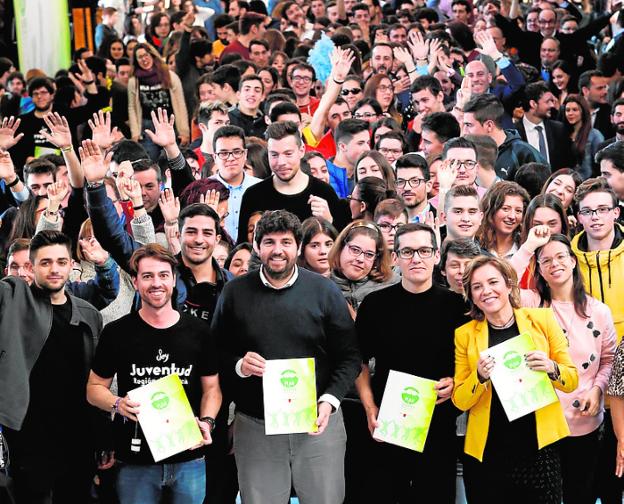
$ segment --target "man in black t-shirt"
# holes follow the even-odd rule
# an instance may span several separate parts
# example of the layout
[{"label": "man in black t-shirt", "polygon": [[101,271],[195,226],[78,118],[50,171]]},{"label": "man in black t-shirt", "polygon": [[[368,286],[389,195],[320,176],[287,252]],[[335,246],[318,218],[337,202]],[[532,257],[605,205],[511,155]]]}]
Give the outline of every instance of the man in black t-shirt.
[{"label": "man in black t-shirt", "polygon": [[[402,272],[401,283],[369,294],[359,307],[356,328],[362,351],[364,363],[356,385],[365,410],[371,437],[378,424],[377,417],[390,369],[437,381],[436,388],[438,396],[423,454],[386,443],[370,443],[370,460],[374,460],[374,468],[370,474],[362,475],[367,499],[378,504],[415,502],[429,482],[436,481],[436,502],[451,504],[455,502],[455,473],[456,461],[455,420],[459,413],[449,400],[454,387],[454,330],[467,321],[465,304],[459,295],[433,283],[433,270],[440,257],[434,232],[428,225],[413,222],[400,228],[395,235],[393,258]],[[372,378],[367,364],[371,358],[375,358],[375,373]],[[444,317],[435,317],[442,306],[444,311]],[[393,314],[383,318],[380,314]]]},{"label": "man in black t-shirt", "polygon": [[268,149],[269,162],[273,176],[247,189],[244,194],[241,205],[238,230],[238,243],[246,242],[249,217],[256,211],[283,209],[293,213],[302,221],[311,216],[322,218],[333,223],[337,229],[342,229],[350,220],[348,206],[340,202],[332,186],[305,174],[301,169],[301,161],[305,153],[305,147],[297,126],[294,122],[286,121],[271,124],[267,129]]},{"label": "man in black t-shirt", "polygon": [[[90,403],[106,411],[116,413],[114,425],[114,441],[116,457],[121,463],[117,481],[117,489],[122,502],[159,502],[164,486],[173,494],[173,501],[184,498],[185,502],[201,504],[205,496],[205,468],[201,446],[182,452],[156,463],[137,420],[141,405],[129,399],[127,392],[173,373],[179,375],[203,436],[203,446],[212,443],[211,433],[222,400],[217,371],[217,360],[207,326],[195,317],[176,311],[171,302],[175,279],[174,269],[177,262],[172,254],[159,245],[150,244],[136,250],[130,261],[133,282],[142,300],[142,308],[106,326],[98,345],[87,387],[87,398]],[[118,381],[118,397],[109,390],[115,373]]]},{"label": "man in black t-shirt", "polygon": [[65,286],[72,268],[71,243],[68,237],[58,231],[42,231],[34,236],[30,245],[30,261],[32,265],[33,283],[30,287],[22,278],[8,277],[0,282],[0,359],[5,356],[0,367],[0,418],[10,455],[9,470],[14,483],[14,496],[16,504],[89,502],[94,472],[96,433],[92,428],[93,413],[98,413],[86,403],[84,393],[88,371],[102,324],[102,316],[92,305],[65,292]]}]

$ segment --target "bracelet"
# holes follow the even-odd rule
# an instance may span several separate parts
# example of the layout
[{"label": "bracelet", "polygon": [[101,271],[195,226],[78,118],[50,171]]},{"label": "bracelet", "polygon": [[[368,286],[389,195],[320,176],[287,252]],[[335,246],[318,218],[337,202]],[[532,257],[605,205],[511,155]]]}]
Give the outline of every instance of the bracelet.
[{"label": "bracelet", "polygon": [[57,216],[59,212],[58,210],[56,211],[51,211],[47,209],[46,210],[46,215],[51,216]]},{"label": "bracelet", "polygon": [[121,397],[118,397],[115,402],[112,408],[112,411],[117,412],[119,411],[119,405],[122,399]]},{"label": "bracelet", "polygon": [[408,75],[409,74],[417,72],[417,68],[412,69],[411,71],[407,71]]},{"label": "bracelet", "polygon": [[68,145],[70,146],[62,147],[60,148],[61,152],[66,153],[64,152],[69,152],[73,151],[73,145]]},{"label": "bracelet", "polygon": [[334,78],[331,79],[336,83],[336,84],[341,85],[346,81],[342,80],[344,81],[338,81]]},{"label": "bracelet", "polygon": [[90,81],[83,81],[82,84],[86,85],[90,85],[94,83],[95,81],[95,79],[94,79]]},{"label": "bracelet", "polygon": [[17,185],[20,181],[19,177],[20,176],[16,175],[15,179],[11,182],[7,184],[6,185],[7,188],[11,188]]},{"label": "bracelet", "polygon": [[144,204],[140,204],[142,205],[134,206],[133,209],[135,211],[139,210],[144,209]]},{"label": "bracelet", "polygon": [[205,416],[198,419],[202,422],[208,423],[210,426],[210,431],[213,432],[215,428],[216,424],[216,422],[214,418],[209,416]]},{"label": "bracelet", "polygon": [[178,222],[177,220],[173,220],[171,221],[166,221],[165,224],[167,226],[178,226]]}]

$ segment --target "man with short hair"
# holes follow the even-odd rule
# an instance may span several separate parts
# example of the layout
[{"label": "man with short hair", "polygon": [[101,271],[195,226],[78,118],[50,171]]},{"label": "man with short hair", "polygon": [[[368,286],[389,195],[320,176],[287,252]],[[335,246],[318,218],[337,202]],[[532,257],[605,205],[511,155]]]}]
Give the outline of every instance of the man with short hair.
[{"label": "man with short hair", "polygon": [[603,148],[617,141],[624,141],[624,98],[617,98],[611,106],[611,123],[615,132],[615,136],[609,138],[599,146],[599,149]]},{"label": "man with short hair", "polygon": [[223,102],[218,101],[211,103],[207,103],[200,105],[197,114],[197,120],[198,126],[202,134],[202,140],[200,146],[193,150],[198,157],[199,166],[203,166],[206,161],[214,165],[213,139],[215,134],[221,127],[230,125],[230,120],[228,108]]},{"label": "man with short hair", "polygon": [[483,218],[483,213],[480,208],[480,200],[479,195],[474,186],[464,185],[457,185],[449,190],[445,197],[444,207],[440,209],[444,212],[443,219],[445,223],[446,231],[446,238],[452,240],[463,238],[467,238],[474,239]]},{"label": "man with short hair", "polygon": [[377,43],[372,48],[370,61],[373,73],[378,74],[390,74],[393,68],[394,60],[393,47],[388,43]]},{"label": "man with short hair", "polygon": [[266,31],[265,22],[266,16],[253,12],[247,12],[239,20],[239,34],[237,39],[227,45],[221,53],[221,58],[228,54],[239,54],[244,60],[250,60],[250,44],[253,39],[261,39]]},{"label": "man with short hair", "polygon": [[[477,171],[477,151],[475,145],[469,140],[463,137],[458,137],[450,140],[445,144],[442,154],[442,160],[448,162],[448,167],[453,170],[454,176],[450,187],[446,187],[443,183],[440,183],[438,198],[439,204],[431,203],[437,207],[444,206],[444,199],[447,192],[453,187],[463,185],[473,187],[477,192],[480,198],[485,194],[486,189],[478,186],[476,183]],[[441,179],[441,171],[446,168],[443,165],[438,172],[438,178]]]},{"label": "man with short hair", "polygon": [[452,16],[452,20],[468,25],[470,24],[471,9],[470,5],[467,0],[453,0],[451,7]]},{"label": "man with short hair", "polygon": [[435,209],[428,203],[427,194],[430,192],[432,184],[427,163],[423,157],[413,153],[409,153],[399,158],[396,162],[395,170],[396,172],[396,186],[398,195],[401,197],[407,209],[409,219],[408,222],[415,223],[422,223],[426,222],[430,211],[435,213]]},{"label": "man with short hair", "polygon": [[591,114],[591,121],[592,127],[600,131],[606,139],[614,135],[614,131],[610,116],[610,108],[608,104],[608,78],[601,72],[597,70],[583,72],[580,76],[578,83],[579,91],[586,100],[589,106]]},{"label": "man with short hair", "polygon": [[262,180],[245,173],[244,167],[247,160],[247,150],[245,146],[245,135],[242,129],[236,126],[222,126],[214,135],[213,142],[214,162],[217,168],[217,174],[212,177],[226,186],[230,193],[228,201],[228,215],[225,220],[225,229],[231,237],[238,237],[238,231],[240,212],[243,196],[246,190]]},{"label": "man with short hair", "polygon": [[[552,111],[557,109],[557,100],[548,86],[543,82],[530,83],[525,87],[523,104],[524,114],[523,118],[515,123],[516,128],[521,138],[539,152],[548,162],[553,172],[561,168],[575,166],[577,162],[574,158],[571,140],[563,123],[551,119]],[[584,178],[588,178],[592,173],[579,173]]]},{"label": "man with short hair", "polygon": [[[283,209],[264,213],[256,226],[255,241],[261,263],[260,270],[240,277],[228,285],[219,301],[211,329],[219,348],[225,374],[233,376],[237,410],[234,425],[234,448],[242,500],[246,502],[287,502],[293,485],[301,503],[342,503],[345,494],[344,463],[346,440],[340,403],[353,384],[361,362],[355,338],[353,323],[343,296],[336,284],[321,276],[297,267],[297,257],[302,235],[301,224],[296,216]],[[268,360],[301,357],[314,358],[318,404],[317,433],[311,434],[266,435],[262,395],[262,380]],[[280,123],[269,126],[269,156],[283,155],[274,138],[282,127]]]},{"label": "man with short hair", "polygon": [[[400,283],[371,293],[365,297],[359,308],[356,320],[356,329],[363,355],[362,369],[356,385],[366,413],[367,422],[371,437],[379,426],[378,415],[387,380],[391,370],[410,374],[436,381],[434,388],[438,395],[423,454],[387,443],[371,443],[371,459],[376,462],[370,473],[362,476],[368,501],[378,503],[414,502],[420,490],[430,481],[437,481],[435,502],[450,504],[455,502],[456,456],[455,425],[457,413],[449,400],[454,387],[454,331],[467,320],[465,303],[461,297],[447,289],[434,284],[433,271],[440,258],[435,233],[429,226],[421,223],[404,225],[396,232],[393,257],[402,274]],[[419,317],[418,332],[436,337],[412,338],[405,332],[405,321],[396,316],[383,317],[379,314],[438,313],[443,306],[444,317]],[[375,358],[375,374],[371,377],[368,362]],[[427,355],[426,359],[414,359],[416,354]]]},{"label": "man with short hair", "polygon": [[[130,260],[133,283],[141,299],[141,308],[107,325],[98,344],[87,386],[87,399],[93,405],[109,413],[115,413],[113,428],[116,459],[123,462],[119,470],[116,486],[121,502],[135,502],[147,498],[157,503],[166,487],[174,500],[181,498],[190,503],[202,504],[206,489],[206,476],[203,450],[193,449],[213,443],[211,435],[221,403],[216,349],[204,323],[189,315],[175,310],[171,302],[175,285],[176,258],[160,245],[150,244],[136,250]],[[154,447],[148,445],[142,429],[138,424],[137,415],[148,406],[131,400],[127,392],[173,373],[178,374],[195,416],[203,438],[198,446],[155,462]],[[118,377],[116,395],[110,389],[114,376]],[[176,477],[161,478],[163,473],[170,473]],[[177,437],[181,432],[172,432]]]},{"label": "man with short hair", "polygon": [[350,219],[348,213],[348,208],[340,204],[335,192],[328,184],[307,175],[301,169],[301,161],[305,153],[305,147],[296,124],[291,122],[280,122],[269,125],[266,133],[269,163],[274,175],[246,190],[243,196],[240,213],[237,243],[247,242],[247,225],[250,217],[255,211],[285,209],[303,220],[311,216],[321,217],[333,223],[337,229],[342,229]]},{"label": "man with short hair", "polygon": [[619,219],[623,218],[622,214],[624,198],[624,141],[619,141],[613,143],[599,151],[596,156],[596,161],[600,166],[600,170],[601,176],[605,178],[609,185],[616,195],[618,199],[618,205],[620,208],[620,214]]},{"label": "man with short hair", "polygon": [[[102,326],[102,315],[90,304],[68,293],[65,286],[72,269],[71,243],[68,237],[58,231],[42,231],[33,237],[30,246],[33,282],[31,286],[18,277],[8,277],[0,281],[0,300],[2,307],[0,322],[0,355],[10,356],[10,361],[0,367],[0,421],[10,454],[10,465],[15,503],[67,502],[89,502],[94,475],[98,437],[93,428],[96,415],[85,399],[87,376]],[[63,400],[58,399],[62,390]],[[68,442],[71,438],[79,442]]]},{"label": "man with short hair", "polygon": [[118,38],[119,36],[114,26],[117,23],[118,15],[117,9],[113,7],[104,7],[102,10],[102,15],[101,24],[98,24],[95,29],[95,43],[96,49],[99,49],[104,41],[109,38]]},{"label": "man with short hair", "polygon": [[343,198],[351,194],[355,182],[354,175],[355,162],[362,153],[370,150],[370,138],[369,125],[366,121],[351,118],[340,122],[334,132],[334,136],[336,143],[336,155],[332,160],[328,160],[327,164],[330,175],[330,180],[339,197]]},{"label": "man with short hair", "polygon": [[228,46],[230,42],[228,30],[228,25],[234,22],[234,19],[230,16],[226,14],[221,14],[214,16],[213,21],[216,37],[213,43],[213,56],[217,59],[219,59],[224,49]]},{"label": "man with short hair", "polygon": [[440,272],[448,284],[448,288],[452,291],[463,296],[464,291],[463,286],[463,277],[467,264],[473,259],[483,253],[475,240],[471,238],[459,238],[457,239],[446,239],[442,246],[440,264],[439,263]]},{"label": "man with short hair", "polygon": [[475,145],[477,152],[477,176],[476,183],[481,187],[488,189],[494,184],[502,179],[496,175],[495,165],[498,154],[498,148],[495,141],[489,136],[485,135],[467,135],[463,137],[471,141]]},{"label": "man with short hair", "polygon": [[241,78],[241,74],[236,66],[229,64],[218,67],[210,76],[210,82],[214,88],[214,93],[218,101],[234,106],[238,103],[238,92]]},{"label": "man with short hair", "polygon": [[314,69],[311,65],[302,62],[295,65],[291,68],[290,73],[287,78],[296,97],[296,104],[299,107],[303,117],[309,121],[318,107],[320,100],[310,95],[311,90],[316,80],[316,74]]},{"label": "man with short hair", "polygon": [[[622,301],[624,294],[624,228],[617,221],[620,216],[617,196],[603,177],[586,179],[577,189],[574,197],[577,207],[577,219],[583,230],[572,239],[571,246],[577,261],[575,266],[579,269],[587,293],[605,304],[610,308],[619,345],[624,334],[624,305]],[[613,456],[617,449],[618,441],[614,433],[611,410],[607,408],[604,419],[604,437],[596,474],[596,492],[602,501],[615,502],[622,497],[622,482],[615,474],[615,460]]]},{"label": "man with short hair", "polygon": [[408,31],[406,27],[400,24],[396,23],[388,27],[388,37],[389,41],[393,44],[398,44],[402,46],[406,44],[408,36]]},{"label": "man with short hair", "polygon": [[376,207],[373,219],[380,229],[383,235],[388,251],[392,252],[394,248],[394,237],[398,229],[407,223],[408,217],[406,208],[402,201],[395,199],[387,199],[380,202]]},{"label": "man with short hair", "polygon": [[541,76],[545,83],[551,83],[552,77],[552,66],[560,57],[560,43],[555,37],[547,37],[543,39],[540,48]]},{"label": "man with short hair", "polygon": [[229,112],[230,124],[241,127],[247,136],[254,136],[262,138],[266,129],[266,124],[264,116],[260,110],[260,106],[262,102],[264,93],[264,84],[258,75],[253,74],[245,76],[241,78],[237,95],[238,105]]},{"label": "man with short hair", "polygon": [[249,48],[250,52],[250,61],[256,64],[260,68],[269,67],[269,59],[270,53],[268,41],[259,39],[255,39],[250,42]]},{"label": "man with short hair", "polygon": [[509,177],[522,165],[531,162],[545,163],[546,161],[538,151],[522,140],[516,131],[503,129],[502,119],[505,113],[502,103],[494,95],[484,94],[471,99],[464,107],[462,134],[489,135],[496,143],[499,150],[495,167],[497,175],[502,178],[513,180]]},{"label": "man with short hair", "polygon": [[56,175],[57,169],[55,165],[49,161],[39,159],[35,159],[24,166],[24,176],[26,185],[35,196],[47,196],[47,190],[56,180]]},{"label": "man with short hair", "polygon": [[391,166],[394,166],[395,161],[405,153],[408,149],[406,140],[404,134],[399,131],[390,131],[380,136],[375,146],[375,150],[381,153]]},{"label": "man with short hair", "polygon": [[427,156],[436,156],[441,154],[444,148],[444,144],[451,139],[460,136],[461,132],[459,123],[452,114],[445,112],[436,112],[426,115],[422,121],[422,129],[420,147],[421,151]]}]

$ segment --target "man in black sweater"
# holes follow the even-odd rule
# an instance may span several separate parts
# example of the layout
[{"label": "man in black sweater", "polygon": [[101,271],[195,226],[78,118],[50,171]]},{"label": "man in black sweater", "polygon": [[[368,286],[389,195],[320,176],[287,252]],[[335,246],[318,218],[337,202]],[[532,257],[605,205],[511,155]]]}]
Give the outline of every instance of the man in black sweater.
[{"label": "man in black sweater", "polygon": [[305,147],[297,126],[294,122],[286,121],[271,124],[267,129],[268,149],[269,161],[273,176],[247,189],[242,197],[238,230],[238,243],[247,242],[248,221],[251,215],[258,211],[284,209],[294,214],[302,221],[311,216],[319,217],[332,222],[335,227],[340,230],[350,221],[348,205],[341,203],[332,187],[328,184],[306,174],[301,169],[301,161],[305,153]]},{"label": "man in black sweater", "polygon": [[[371,443],[369,460],[375,460],[374,468],[371,473],[362,475],[368,502],[379,504],[416,502],[424,487],[430,482],[436,481],[436,502],[453,504],[455,500],[455,484],[456,450],[455,423],[458,413],[449,400],[454,387],[454,330],[468,320],[464,314],[466,308],[461,296],[433,283],[433,270],[440,257],[434,232],[428,225],[417,223],[404,225],[396,232],[393,257],[402,272],[402,282],[369,294],[359,307],[356,328],[363,355],[362,372],[355,383],[364,407],[371,436],[378,425],[377,417],[390,369],[437,381],[436,389],[438,396],[423,454],[385,443]],[[371,377],[367,362],[375,357],[375,374]],[[444,309],[444,317],[435,317],[440,309]]]},{"label": "man in black sweater", "polygon": [[[237,408],[234,430],[234,449],[238,471],[241,495],[244,502],[287,502],[292,484],[302,504],[342,504],[344,497],[344,457],[346,440],[340,403],[358,375],[361,361],[356,343],[354,328],[345,300],[336,285],[321,276],[295,266],[302,235],[301,223],[298,218],[289,212],[278,210],[264,215],[257,224],[255,239],[262,264],[259,271],[237,278],[227,283],[218,302],[211,327],[221,355],[222,368],[219,373],[234,376],[234,398]],[[267,359],[314,358],[318,401],[317,434],[265,435],[262,379]]]}]

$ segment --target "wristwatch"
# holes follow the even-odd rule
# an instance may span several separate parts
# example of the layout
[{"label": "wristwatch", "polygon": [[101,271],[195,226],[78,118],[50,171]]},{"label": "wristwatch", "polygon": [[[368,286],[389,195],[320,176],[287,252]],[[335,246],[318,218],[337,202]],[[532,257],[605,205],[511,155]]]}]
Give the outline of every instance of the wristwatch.
[{"label": "wristwatch", "polygon": [[210,426],[210,431],[213,432],[216,426],[216,422],[214,418],[209,416],[205,416],[198,419],[202,422],[208,423]]}]

